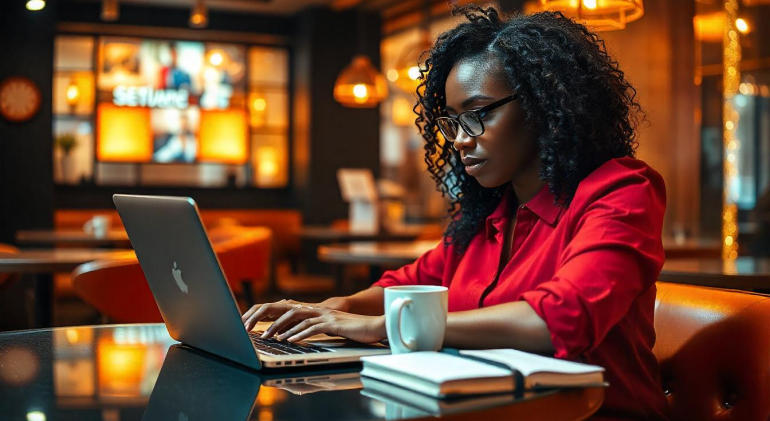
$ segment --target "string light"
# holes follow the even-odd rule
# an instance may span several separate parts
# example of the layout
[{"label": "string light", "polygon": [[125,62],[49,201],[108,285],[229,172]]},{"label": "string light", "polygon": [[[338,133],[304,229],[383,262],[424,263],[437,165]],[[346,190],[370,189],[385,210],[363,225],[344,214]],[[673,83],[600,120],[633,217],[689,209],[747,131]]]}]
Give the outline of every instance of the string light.
[{"label": "string light", "polygon": [[733,98],[739,91],[741,77],[740,72],[741,49],[739,41],[739,31],[736,25],[738,6],[738,0],[725,0],[724,6],[725,14],[725,24],[723,36],[723,87],[723,139],[726,158],[723,162],[723,180],[722,245],[722,258],[727,262],[734,261],[738,255],[738,218],[737,199],[739,193],[736,189],[739,174],[736,156],[741,144],[737,136],[739,116],[733,105]]}]

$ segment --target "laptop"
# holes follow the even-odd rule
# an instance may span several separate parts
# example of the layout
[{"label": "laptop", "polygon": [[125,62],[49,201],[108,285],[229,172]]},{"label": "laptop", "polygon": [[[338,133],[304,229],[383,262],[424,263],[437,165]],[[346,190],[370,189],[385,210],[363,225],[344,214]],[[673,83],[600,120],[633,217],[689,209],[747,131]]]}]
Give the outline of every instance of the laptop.
[{"label": "laptop", "polygon": [[274,370],[258,373],[223,359],[178,344],[170,346],[142,417],[142,421],[197,420],[241,420],[256,419],[257,396],[263,386],[282,389],[294,394],[305,394],[320,391],[356,390],[362,388],[359,372],[355,368],[337,365],[334,369],[316,367],[301,371]]},{"label": "laptop", "polygon": [[211,353],[254,369],[336,364],[355,362],[364,356],[387,354],[390,348],[380,344],[365,345],[342,338],[317,335],[297,343],[279,342],[273,338],[264,340],[258,336],[271,324],[259,322],[253,332],[247,332],[243,325],[237,304],[201,221],[197,205],[190,197],[116,195],[113,199],[169,333],[172,338],[191,347]]}]

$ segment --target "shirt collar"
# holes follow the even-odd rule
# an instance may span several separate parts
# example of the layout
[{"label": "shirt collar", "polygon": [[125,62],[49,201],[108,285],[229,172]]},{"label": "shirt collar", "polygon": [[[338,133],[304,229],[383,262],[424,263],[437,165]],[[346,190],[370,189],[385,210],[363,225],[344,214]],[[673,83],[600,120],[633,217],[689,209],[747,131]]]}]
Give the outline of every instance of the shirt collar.
[{"label": "shirt collar", "polygon": [[[548,184],[544,184],[537,194],[528,202],[524,206],[550,225],[554,225],[557,221],[561,213],[563,208],[554,204],[553,196],[550,192]],[[512,205],[515,200],[515,195],[510,185],[504,192],[500,203],[490,216],[486,218],[485,224],[487,239],[491,238],[498,232],[502,232],[508,220],[512,214]]]},{"label": "shirt collar", "polygon": [[540,190],[530,201],[525,204],[525,206],[550,225],[553,225],[558,219],[563,208],[554,204],[554,198],[549,189],[549,184],[544,184]]}]

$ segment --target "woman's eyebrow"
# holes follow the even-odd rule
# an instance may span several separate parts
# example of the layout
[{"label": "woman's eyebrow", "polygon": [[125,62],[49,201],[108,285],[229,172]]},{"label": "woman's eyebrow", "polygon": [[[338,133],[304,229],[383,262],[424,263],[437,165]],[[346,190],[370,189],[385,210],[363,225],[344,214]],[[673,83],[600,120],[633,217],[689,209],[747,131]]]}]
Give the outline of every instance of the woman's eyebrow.
[{"label": "woman's eyebrow", "polygon": [[[482,94],[478,94],[469,97],[464,100],[460,105],[463,109],[467,108],[467,106],[476,101],[483,100],[490,100],[494,98]],[[446,110],[457,111],[452,107],[447,105]]]}]

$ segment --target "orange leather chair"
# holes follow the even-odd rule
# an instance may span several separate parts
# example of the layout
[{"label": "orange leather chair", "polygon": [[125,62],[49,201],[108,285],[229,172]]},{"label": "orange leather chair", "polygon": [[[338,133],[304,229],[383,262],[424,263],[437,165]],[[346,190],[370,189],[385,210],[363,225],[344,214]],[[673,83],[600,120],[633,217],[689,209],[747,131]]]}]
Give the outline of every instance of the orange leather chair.
[{"label": "orange leather chair", "polygon": [[230,285],[235,294],[239,295],[243,294],[249,303],[254,303],[255,298],[262,295],[267,289],[271,265],[272,232],[268,227],[220,226],[208,230],[208,234]]},{"label": "orange leather chair", "polygon": [[[162,318],[137,259],[134,257],[126,259],[106,260],[91,262],[77,267],[72,274],[74,289],[80,297],[114,322],[119,323],[134,323],[161,322]],[[244,285],[257,285],[252,291],[262,291],[266,288],[270,254],[271,233],[268,228],[244,228],[239,226],[237,230],[211,230],[210,239],[227,278],[234,290],[241,291]]]},{"label": "orange leather chair", "polygon": [[119,323],[139,323],[162,322],[162,317],[155,302],[142,270],[136,257],[122,260],[104,260],[91,262],[78,266],[72,273],[72,277],[75,291],[83,300],[91,305],[112,322]]},{"label": "orange leather chair", "polygon": [[656,344],[653,350],[660,364],[663,387],[671,405],[673,421],[686,420],[770,420],[770,296],[753,293],[658,282],[655,315]]}]

